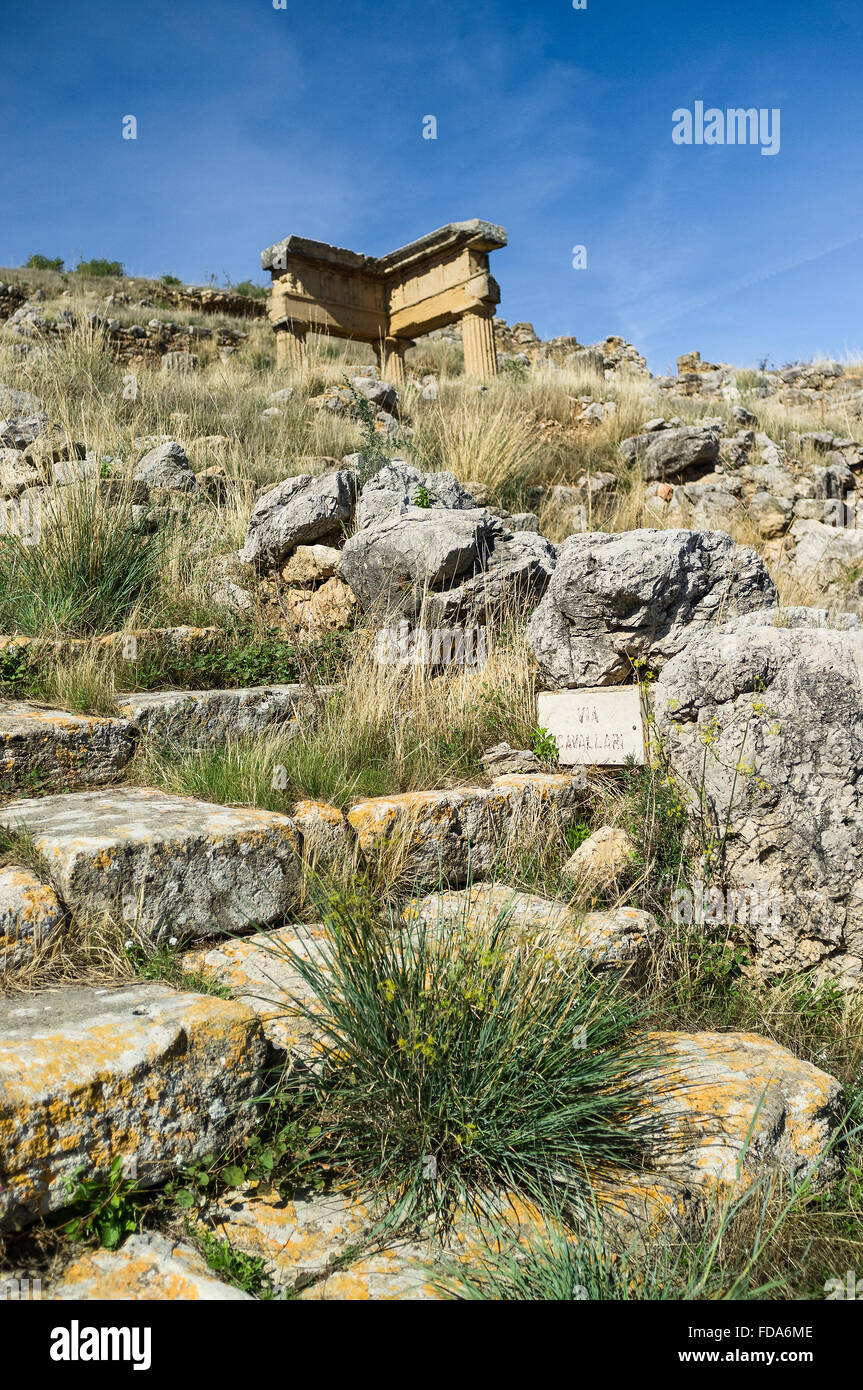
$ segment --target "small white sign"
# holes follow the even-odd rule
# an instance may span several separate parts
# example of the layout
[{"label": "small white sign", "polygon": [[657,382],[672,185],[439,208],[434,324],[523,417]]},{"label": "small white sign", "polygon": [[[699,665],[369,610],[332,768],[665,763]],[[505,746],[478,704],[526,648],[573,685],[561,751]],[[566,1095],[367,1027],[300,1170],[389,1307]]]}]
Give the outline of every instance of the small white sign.
[{"label": "small white sign", "polygon": [[639,687],[625,686],[538,693],[538,726],[548,730],[557,742],[560,763],[564,765],[622,766],[632,757],[638,766],[645,763],[645,741]]}]

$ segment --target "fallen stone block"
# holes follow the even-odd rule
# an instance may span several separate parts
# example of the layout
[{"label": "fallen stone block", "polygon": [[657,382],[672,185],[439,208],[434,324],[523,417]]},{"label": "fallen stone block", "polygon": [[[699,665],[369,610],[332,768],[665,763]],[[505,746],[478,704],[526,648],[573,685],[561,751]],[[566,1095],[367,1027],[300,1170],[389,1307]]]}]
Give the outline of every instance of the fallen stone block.
[{"label": "fallen stone block", "polygon": [[284,1201],[275,1189],[259,1188],[255,1190],[228,1192],[210,1205],[200,1219],[204,1227],[246,1255],[262,1259],[266,1272],[277,1287],[292,1290],[306,1282],[326,1274],[338,1259],[367,1240],[375,1225],[375,1218],[370,1201],[339,1192]]},{"label": "fallen stone block", "polygon": [[0,794],[29,789],[101,785],[116,780],[131,759],[135,744],[135,732],[128,720],[68,712],[21,702],[0,700]]},{"label": "fallen stone block", "polygon": [[300,870],[299,839],[292,819],[274,812],[218,805],[148,789],[120,787],[106,792],[88,792],[20,801],[0,809],[0,823],[26,829],[47,861],[60,897],[73,911],[117,916],[142,937],[157,941],[169,935],[200,937],[247,931],[286,916],[296,903]]},{"label": "fallen stone block", "polygon": [[581,843],[564,865],[561,871],[564,876],[574,882],[597,890],[611,885],[632,866],[635,850],[635,845],[626,831],[620,827],[602,826]]},{"label": "fallen stone block", "polygon": [[259,1091],[266,1046],[255,1015],[241,1003],[174,991],[163,985],[147,983],[116,989],[72,989],[0,1000],[0,1151],[3,1157],[3,1182],[0,1188],[0,1228],[22,1225],[41,1214],[62,1209],[68,1200],[64,1181],[83,1166],[86,1178],[106,1177],[117,1156],[134,1164],[138,1182],[147,1187],[166,1179],[177,1166],[238,1142],[254,1123],[254,1107],[245,1104]]},{"label": "fallen stone block", "polygon": [[672,1033],[650,1035],[664,1058],[644,1072],[649,1098],[641,1103],[642,1112],[656,1126],[648,1172],[621,1174],[615,1183],[599,1183],[596,1193],[598,1205],[621,1239],[636,1236],[651,1238],[672,1224],[687,1236],[702,1227],[709,1210],[715,1215],[723,1203],[740,1197],[749,1187],[778,1173],[800,1182],[810,1179],[816,1191],[840,1174],[843,1160],[836,1144],[843,1116],[843,1089],[837,1080],[772,1041],[747,1033]]},{"label": "fallen stone block", "polygon": [[150,1232],[131,1235],[118,1251],[100,1250],[88,1251],[67,1266],[59,1280],[48,1289],[44,1296],[50,1301],[202,1301],[253,1301],[251,1295],[218,1279],[209,1269],[203,1256],[187,1244],[179,1243],[161,1234]]}]

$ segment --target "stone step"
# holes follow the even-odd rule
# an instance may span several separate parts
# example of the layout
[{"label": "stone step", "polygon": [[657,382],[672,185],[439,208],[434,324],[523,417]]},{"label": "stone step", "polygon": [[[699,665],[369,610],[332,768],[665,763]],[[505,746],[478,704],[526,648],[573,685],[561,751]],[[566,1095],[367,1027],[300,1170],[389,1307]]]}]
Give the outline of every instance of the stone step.
[{"label": "stone step", "polygon": [[300,871],[300,840],[292,818],[273,812],[212,804],[151,789],[117,787],[109,790],[21,800],[0,808],[0,824],[29,831],[37,850],[45,857],[60,898],[74,912],[113,915],[153,942],[168,936],[206,936],[247,931],[286,917],[297,902]]},{"label": "stone step", "polygon": [[103,785],[116,780],[132,758],[135,745],[135,731],[128,718],[113,718],[69,712],[17,701],[0,700],[0,795],[23,791],[36,792],[42,788],[61,789],[66,787]]},{"label": "stone step", "polygon": [[148,983],[110,989],[77,988],[0,1000],[0,1150],[3,1156],[3,1183],[0,1187],[0,1229],[14,1228],[68,1204],[64,1181],[83,1165],[86,1178],[107,1177],[113,1160],[122,1156],[145,1188],[166,1179],[179,1165],[240,1141],[255,1121],[255,1106],[246,1104],[259,1092],[266,1045],[256,1016],[241,1003],[198,994],[176,992],[163,984]]},{"label": "stone step", "polygon": [[547,835],[555,821],[563,825],[577,807],[583,782],[579,774],[512,774],[495,778],[489,788],[465,787],[451,790],[410,792],[364,800],[351,807],[347,814],[348,824],[355,833],[360,851],[370,860],[387,853],[397,853],[403,874],[413,879],[417,887],[434,887],[442,877],[453,885],[490,872],[516,826],[525,833],[532,822]]},{"label": "stone step", "polygon": [[0,977],[5,971],[21,967],[31,962],[38,949],[52,941],[62,930],[67,915],[52,887],[44,882],[29,868],[17,865],[0,866]]},{"label": "stone step", "polygon": [[51,637],[16,635],[0,635],[0,654],[26,655],[35,662],[46,657],[58,658],[66,655],[92,652],[119,651],[127,660],[135,660],[144,655],[152,656],[160,652],[173,650],[187,653],[213,650],[224,636],[223,630],[216,627],[202,628],[183,626],[175,628],[150,628],[111,633],[92,637]]},{"label": "stone step", "polygon": [[314,1055],[316,1034],[308,1020],[297,1014],[293,1001],[299,1001],[310,1008],[315,1006],[316,995],[288,958],[288,950],[305,959],[330,940],[326,928],[319,924],[289,925],[267,932],[197,948],[183,953],[180,960],[182,971],[223,987],[257,1014],[268,1042],[278,1053],[294,1058],[311,1059]]},{"label": "stone step", "polygon": [[314,691],[307,685],[283,684],[236,689],[214,689],[198,691],[175,690],[122,694],[117,697],[118,712],[143,733],[163,739],[175,739],[200,747],[216,746],[226,740],[256,735],[291,721],[301,713],[314,708],[316,699],[327,695],[333,687],[319,687]]},{"label": "stone step", "polygon": [[431,931],[445,927],[455,927],[466,930],[488,928],[499,922],[506,922],[513,939],[522,942],[541,935],[547,942],[558,940],[577,953],[594,971],[621,971],[629,976],[642,973],[660,942],[661,932],[652,914],[643,910],[625,906],[603,911],[576,913],[563,903],[515,890],[503,884],[473,884],[469,889],[430,894],[411,901],[403,914],[405,922],[420,921]]},{"label": "stone step", "polygon": [[85,1301],[94,1300],[117,1301],[254,1301],[251,1295],[218,1279],[208,1267],[202,1255],[187,1244],[179,1243],[160,1233],[151,1232],[131,1235],[118,1251],[102,1250],[88,1251],[68,1265],[59,1279],[42,1295],[50,1301]]}]

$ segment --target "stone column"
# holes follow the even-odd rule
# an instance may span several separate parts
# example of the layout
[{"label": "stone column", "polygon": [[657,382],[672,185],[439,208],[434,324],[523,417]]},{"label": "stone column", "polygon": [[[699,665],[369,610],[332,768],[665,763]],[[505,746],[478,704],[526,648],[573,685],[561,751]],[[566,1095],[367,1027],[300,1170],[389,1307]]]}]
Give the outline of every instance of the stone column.
[{"label": "stone column", "polygon": [[375,345],[375,349],[381,378],[390,382],[399,389],[405,384],[406,377],[404,358],[404,354],[407,348],[414,345],[412,340],[391,337],[387,337]]},{"label": "stone column", "polygon": [[274,327],[276,334],[276,366],[280,369],[300,369],[304,361],[305,353],[306,327],[290,320],[280,320]]},{"label": "stone column", "polygon": [[475,311],[471,311],[464,314],[461,319],[464,350],[465,372],[468,376],[485,378],[497,375],[497,362],[492,319],[493,312],[485,314]]}]

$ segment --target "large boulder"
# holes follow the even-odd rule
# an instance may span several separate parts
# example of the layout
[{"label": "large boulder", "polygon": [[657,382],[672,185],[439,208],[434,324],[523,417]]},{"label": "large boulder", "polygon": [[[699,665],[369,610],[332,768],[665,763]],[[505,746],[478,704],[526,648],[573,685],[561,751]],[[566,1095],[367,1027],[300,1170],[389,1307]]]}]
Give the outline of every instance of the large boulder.
[{"label": "large boulder", "polygon": [[566,538],[558,553],[558,562],[545,596],[530,621],[527,636],[539,663],[541,676],[548,688],[580,688],[621,683],[631,672],[634,658],[655,667],[663,664],[709,626],[741,612],[770,607],[776,602],[776,590],[760,557],[753,550],[736,545],[726,533],[645,529],[616,534],[587,533]]},{"label": "large boulder", "polygon": [[392,460],[388,465],[378,471],[363,487],[357,507],[357,521],[360,526],[393,514],[403,514],[417,505],[417,498],[425,494],[429,507],[453,510],[471,510],[477,508],[478,503],[467,489],[448,471],[425,473],[413,466],[400,460]]},{"label": "large boulder", "polygon": [[431,623],[467,621],[481,622],[507,608],[524,606],[540,599],[556,562],[554,546],[534,532],[512,532],[484,509],[458,510],[440,507],[412,507],[364,525],[345,545],[339,573],[365,607],[383,618],[424,616]]},{"label": "large boulder", "polygon": [[710,471],[719,454],[719,434],[715,429],[696,426],[687,426],[679,428],[672,428],[631,437],[621,442],[620,451],[627,460],[640,462],[645,482],[680,477],[691,470]]},{"label": "large boulder", "polygon": [[[761,974],[769,977],[812,967],[848,986],[861,984],[863,957],[863,632],[817,628],[747,627],[741,624],[703,635],[666,665],[656,685],[655,718],[676,778],[689,789],[694,804],[702,802],[719,845],[724,839],[725,874],[732,891],[725,902],[738,905],[724,914],[751,942]],[[746,887],[755,910],[746,911]]]},{"label": "large boulder", "polygon": [[355,478],[347,470],[338,470],[317,476],[302,474],[287,478],[259,498],[251,513],[244,547],[240,552],[240,559],[261,569],[275,569],[298,546],[321,540],[331,541],[339,538],[343,527],[352,520],[355,497]]}]

